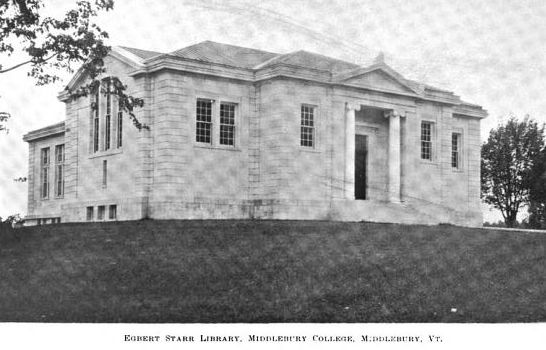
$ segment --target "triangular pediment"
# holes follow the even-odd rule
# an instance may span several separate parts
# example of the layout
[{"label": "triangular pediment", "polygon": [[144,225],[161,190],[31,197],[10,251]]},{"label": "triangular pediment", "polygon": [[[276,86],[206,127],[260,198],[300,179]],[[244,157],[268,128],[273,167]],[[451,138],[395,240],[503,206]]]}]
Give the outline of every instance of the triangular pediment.
[{"label": "triangular pediment", "polygon": [[[127,67],[133,69],[137,69],[143,67],[143,59],[124,49],[119,47],[112,47],[111,51],[110,51],[105,59],[105,66],[108,66],[108,60],[112,60],[117,61]],[[83,82],[87,79],[87,75],[82,65],[76,72],[72,78],[67,85],[65,89],[72,90]]]},{"label": "triangular pediment", "polygon": [[385,71],[380,69],[374,70],[359,74],[353,76],[342,80],[343,85],[344,84],[356,86],[373,89],[395,92],[406,93],[416,93],[411,88]]}]

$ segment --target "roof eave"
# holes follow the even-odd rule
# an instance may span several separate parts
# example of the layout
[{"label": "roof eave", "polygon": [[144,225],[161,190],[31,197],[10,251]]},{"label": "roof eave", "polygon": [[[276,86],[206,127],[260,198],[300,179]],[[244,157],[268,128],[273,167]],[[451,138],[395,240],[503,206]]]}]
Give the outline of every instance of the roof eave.
[{"label": "roof eave", "polygon": [[23,141],[27,142],[31,142],[46,138],[57,136],[65,133],[65,122],[63,121],[49,126],[31,131],[24,135],[23,136]]},{"label": "roof eave", "polygon": [[462,103],[461,104],[454,106],[453,111],[454,114],[465,117],[469,117],[483,119],[488,117],[488,112],[480,106],[472,104]]}]

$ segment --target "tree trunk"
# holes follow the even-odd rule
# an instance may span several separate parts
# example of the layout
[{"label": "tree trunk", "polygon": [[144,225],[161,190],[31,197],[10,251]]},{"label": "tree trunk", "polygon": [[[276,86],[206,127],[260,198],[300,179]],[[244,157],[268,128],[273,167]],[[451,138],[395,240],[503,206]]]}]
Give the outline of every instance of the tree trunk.
[{"label": "tree trunk", "polygon": [[517,225],[517,211],[509,211],[506,216],[505,221],[506,226],[510,228],[516,227]]}]

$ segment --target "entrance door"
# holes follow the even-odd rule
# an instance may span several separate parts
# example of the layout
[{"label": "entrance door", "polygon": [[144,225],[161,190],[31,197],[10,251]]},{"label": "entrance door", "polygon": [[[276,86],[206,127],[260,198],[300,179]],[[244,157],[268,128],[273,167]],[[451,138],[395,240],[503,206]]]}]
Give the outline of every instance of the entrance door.
[{"label": "entrance door", "polygon": [[363,135],[355,135],[355,195],[355,199],[366,199],[367,165],[367,136]]}]

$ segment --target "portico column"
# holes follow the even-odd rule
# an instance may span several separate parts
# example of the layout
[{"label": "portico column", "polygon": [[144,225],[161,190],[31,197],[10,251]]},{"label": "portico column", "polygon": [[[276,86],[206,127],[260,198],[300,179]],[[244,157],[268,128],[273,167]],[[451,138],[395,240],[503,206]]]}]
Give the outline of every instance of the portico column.
[{"label": "portico column", "polygon": [[388,198],[390,202],[400,203],[401,199],[401,192],[400,194],[401,186],[401,170],[400,166],[401,162],[400,137],[400,121],[401,115],[396,111],[389,111],[385,113],[385,117],[389,119],[388,148]]},{"label": "portico column", "polygon": [[344,185],[345,199],[355,199],[355,180],[354,178],[355,168],[355,111],[361,108],[346,102],[345,111],[345,164]]}]

